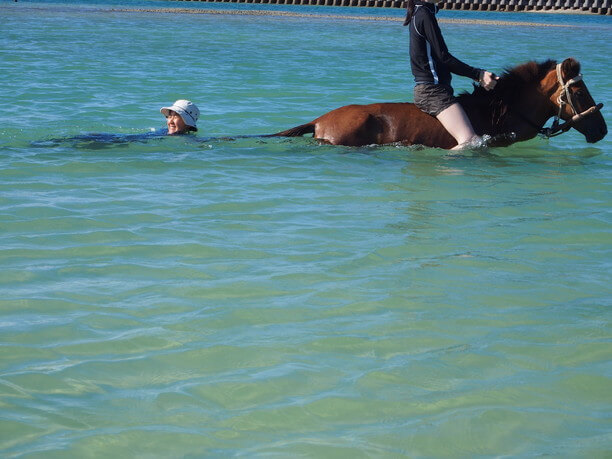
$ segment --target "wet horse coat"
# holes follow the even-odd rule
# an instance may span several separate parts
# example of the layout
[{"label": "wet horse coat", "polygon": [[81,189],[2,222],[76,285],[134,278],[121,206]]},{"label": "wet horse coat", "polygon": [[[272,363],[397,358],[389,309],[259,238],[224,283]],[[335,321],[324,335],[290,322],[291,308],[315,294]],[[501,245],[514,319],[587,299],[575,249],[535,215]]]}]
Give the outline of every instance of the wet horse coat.
[{"label": "wet horse coat", "polygon": [[[457,97],[469,117],[477,134],[493,136],[495,146],[505,146],[517,141],[528,140],[541,132],[545,122],[555,115],[564,120],[575,119],[566,128],[573,127],[583,134],[589,143],[600,141],[607,133],[607,126],[580,75],[580,64],[574,58],[569,58],[558,65],[552,59],[541,63],[529,62],[509,70],[502,75],[495,89],[488,92],[477,86],[472,93],[463,93]],[[399,143],[407,145],[417,144],[448,149],[456,146],[456,141],[443,127],[436,118],[423,112],[411,103],[376,103],[367,105],[348,105],[333,110],[310,122],[272,135],[290,137],[311,134],[317,139],[336,145],[358,146],[365,145]],[[593,107],[586,117],[575,117]]]}]

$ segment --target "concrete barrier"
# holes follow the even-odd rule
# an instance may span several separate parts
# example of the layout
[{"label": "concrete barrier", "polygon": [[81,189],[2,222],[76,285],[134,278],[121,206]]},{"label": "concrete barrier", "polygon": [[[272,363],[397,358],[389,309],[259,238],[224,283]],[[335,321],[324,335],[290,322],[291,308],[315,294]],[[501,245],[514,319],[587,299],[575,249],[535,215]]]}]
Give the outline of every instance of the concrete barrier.
[{"label": "concrete barrier", "polygon": [[[440,8],[450,10],[499,11],[517,12],[522,11],[557,11],[606,15],[612,15],[611,0],[442,0]],[[406,0],[174,0],[180,1],[225,2],[237,3],[307,5],[334,6],[369,7],[406,8]]]}]

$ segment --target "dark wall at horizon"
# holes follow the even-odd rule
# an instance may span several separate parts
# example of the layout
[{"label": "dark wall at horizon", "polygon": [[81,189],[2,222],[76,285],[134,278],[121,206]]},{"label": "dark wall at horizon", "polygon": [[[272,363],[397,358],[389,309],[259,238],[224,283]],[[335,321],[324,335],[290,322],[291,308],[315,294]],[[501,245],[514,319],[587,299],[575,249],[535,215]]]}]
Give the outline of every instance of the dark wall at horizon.
[{"label": "dark wall at horizon", "polygon": [[[441,8],[453,10],[494,11],[506,11],[510,12],[525,11],[547,11],[552,12],[557,11],[608,15],[612,14],[611,0],[443,0],[440,4]],[[287,4],[333,6],[374,7],[405,8],[405,0],[176,0],[180,1],[193,1],[235,3],[271,4]]]}]

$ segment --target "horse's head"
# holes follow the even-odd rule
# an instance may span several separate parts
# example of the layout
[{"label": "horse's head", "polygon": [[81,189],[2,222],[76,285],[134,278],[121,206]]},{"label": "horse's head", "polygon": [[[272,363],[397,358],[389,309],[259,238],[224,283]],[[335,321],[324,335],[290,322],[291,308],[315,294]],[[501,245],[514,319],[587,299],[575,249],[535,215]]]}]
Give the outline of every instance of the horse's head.
[{"label": "horse's head", "polygon": [[[557,83],[557,87],[552,96],[551,100],[555,105],[561,119],[568,120],[596,105],[588,90],[580,72],[580,63],[573,58],[569,58],[557,65],[555,70]],[[596,112],[584,117],[572,125],[578,131],[585,136],[586,141],[590,143],[595,143],[604,138],[607,133],[607,127],[604,119],[600,112]]]}]

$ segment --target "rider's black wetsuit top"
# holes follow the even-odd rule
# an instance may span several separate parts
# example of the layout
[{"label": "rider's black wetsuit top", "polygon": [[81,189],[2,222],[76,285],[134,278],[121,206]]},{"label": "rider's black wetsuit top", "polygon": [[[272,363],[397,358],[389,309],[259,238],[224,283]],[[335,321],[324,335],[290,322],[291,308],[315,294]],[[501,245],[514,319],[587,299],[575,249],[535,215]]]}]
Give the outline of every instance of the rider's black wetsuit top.
[{"label": "rider's black wetsuit top", "polygon": [[431,3],[415,0],[415,8],[409,25],[410,39],[410,49],[411,67],[415,80],[415,84],[429,83],[450,85],[452,77],[450,72],[463,76],[478,80],[481,70],[467,65],[450,54],[448,50],[435,16],[438,10],[437,6]]}]

